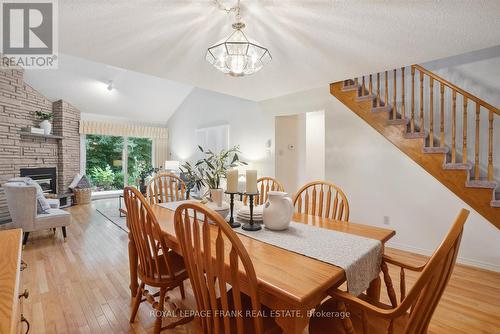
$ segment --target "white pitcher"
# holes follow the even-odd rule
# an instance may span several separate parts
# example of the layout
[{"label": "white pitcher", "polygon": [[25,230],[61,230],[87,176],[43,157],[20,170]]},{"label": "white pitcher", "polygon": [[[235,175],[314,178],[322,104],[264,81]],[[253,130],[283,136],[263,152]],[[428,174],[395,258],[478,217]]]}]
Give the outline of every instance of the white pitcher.
[{"label": "white pitcher", "polygon": [[268,200],[265,204],[263,210],[263,222],[266,228],[273,230],[283,230],[287,229],[290,224],[294,209],[294,207],[291,199],[288,197],[286,192],[272,191],[268,191]]}]

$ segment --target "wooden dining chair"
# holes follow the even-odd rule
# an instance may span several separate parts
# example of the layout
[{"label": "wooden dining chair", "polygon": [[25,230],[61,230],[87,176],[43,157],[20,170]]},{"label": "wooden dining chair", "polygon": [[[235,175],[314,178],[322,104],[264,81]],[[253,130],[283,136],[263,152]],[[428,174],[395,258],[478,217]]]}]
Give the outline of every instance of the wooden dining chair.
[{"label": "wooden dining chair", "polygon": [[[284,192],[285,190],[283,185],[276,179],[272,177],[262,177],[257,180],[257,188],[260,194],[254,198],[254,205],[261,205],[265,203],[268,199],[268,195],[267,195],[269,191],[279,191]],[[248,196],[244,196],[243,202],[246,205],[248,201]]]},{"label": "wooden dining chair", "polygon": [[349,206],[347,198],[341,189],[332,183],[324,181],[313,181],[303,186],[296,194],[293,201],[297,212],[328,218],[340,221],[348,221],[349,217]]},{"label": "wooden dining chair", "polygon": [[[262,306],[259,299],[256,274],[251,259],[239,238],[226,222],[214,210],[193,201],[179,205],[175,213],[175,231],[181,247],[196,301],[199,314],[208,315],[199,318],[202,333],[250,333],[279,332],[279,328],[271,317],[262,317],[260,312],[270,311]],[[255,317],[246,317],[246,310],[253,310]],[[246,296],[241,291],[245,287]],[[241,316],[229,316],[237,314]]]},{"label": "wooden dining chair", "polygon": [[[324,302],[316,311],[321,312],[350,312],[350,317],[342,319],[331,317],[314,317],[310,319],[309,334],[338,333],[351,333],[376,334],[380,333],[397,334],[426,334],[428,326],[454,268],[463,230],[469,211],[462,209],[444,240],[425,265],[417,267],[388,256],[384,256],[381,267],[388,294],[390,305],[370,300],[365,294],[357,297],[337,289],[330,291],[331,298]],[[400,268],[400,302],[399,302],[390,277],[387,264],[391,264]],[[421,273],[411,290],[406,295],[405,269]]]},{"label": "wooden dining chair", "polygon": [[179,177],[174,174],[170,173],[162,173],[155,176],[147,185],[147,197],[148,201],[151,205],[161,203],[184,200],[187,195],[185,182]]},{"label": "wooden dining chair", "polygon": [[[127,223],[133,238],[138,257],[138,276],[141,282],[134,302],[130,318],[130,323],[134,322],[140,303],[144,301],[151,303],[156,311],[156,319],[154,329],[154,333],[159,333],[160,330],[172,328],[188,322],[193,318],[183,318],[164,327],[161,327],[165,300],[167,291],[171,290],[177,287],[180,288],[182,298],[185,298],[183,283],[188,277],[187,271],[182,257],[169,249],[161,235],[160,226],[148,203],[140,192],[140,191],[132,187],[125,187],[124,192],[124,199],[127,211]],[[146,285],[159,289],[159,293],[151,294],[145,289]],[[156,301],[155,297],[159,297]]]}]

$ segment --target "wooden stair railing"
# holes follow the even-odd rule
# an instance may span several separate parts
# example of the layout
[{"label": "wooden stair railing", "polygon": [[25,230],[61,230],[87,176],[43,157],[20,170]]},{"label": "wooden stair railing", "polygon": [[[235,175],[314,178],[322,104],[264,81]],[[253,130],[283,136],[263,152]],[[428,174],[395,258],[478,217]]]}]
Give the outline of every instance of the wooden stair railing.
[{"label": "wooden stair railing", "polygon": [[[494,148],[498,149],[495,154],[500,154],[500,145],[494,147],[494,143],[500,144],[500,129],[494,125],[500,116],[500,110],[492,105],[419,65],[410,66],[363,76],[332,84],[331,89],[333,95],[345,94],[344,99],[338,98],[350,108],[346,100],[347,94],[354,92],[354,103],[366,112],[387,112],[386,125],[402,125],[402,139],[423,139],[422,153],[437,154],[444,154],[442,169],[450,171],[466,171],[464,183],[466,188],[488,189],[492,194],[487,205],[496,209],[490,213],[488,219],[495,216],[496,224],[500,229],[500,183],[495,179]],[[334,85],[341,85],[336,94]],[[372,82],[375,77],[377,82]],[[390,139],[394,144],[394,138]]]}]

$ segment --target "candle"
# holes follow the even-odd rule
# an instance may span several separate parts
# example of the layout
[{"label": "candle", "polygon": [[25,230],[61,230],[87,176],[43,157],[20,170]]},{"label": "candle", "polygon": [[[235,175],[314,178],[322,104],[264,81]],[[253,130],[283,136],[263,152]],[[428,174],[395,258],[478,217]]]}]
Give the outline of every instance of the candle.
[{"label": "candle", "polygon": [[237,193],[238,191],[238,170],[236,169],[231,169],[226,172],[227,184],[227,185],[226,189],[228,193]]},{"label": "candle", "polygon": [[254,194],[257,193],[257,170],[247,170],[246,173],[246,193],[250,194]]}]

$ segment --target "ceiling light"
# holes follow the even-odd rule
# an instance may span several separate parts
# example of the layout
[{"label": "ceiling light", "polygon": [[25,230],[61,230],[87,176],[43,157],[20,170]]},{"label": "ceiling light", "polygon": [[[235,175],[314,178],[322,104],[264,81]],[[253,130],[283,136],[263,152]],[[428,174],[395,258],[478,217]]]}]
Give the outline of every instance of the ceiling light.
[{"label": "ceiling light", "polygon": [[[206,55],[206,60],[217,69],[222,72],[231,76],[238,77],[252,74],[258,71],[272,60],[272,58],[267,48],[261,46],[256,42],[248,40],[242,30],[245,26],[240,17],[240,5],[238,0],[237,6],[228,9],[222,8],[227,12],[236,12],[236,21],[232,26],[234,30],[232,34],[226,39],[208,48]],[[215,2],[221,7],[219,1]]]}]

